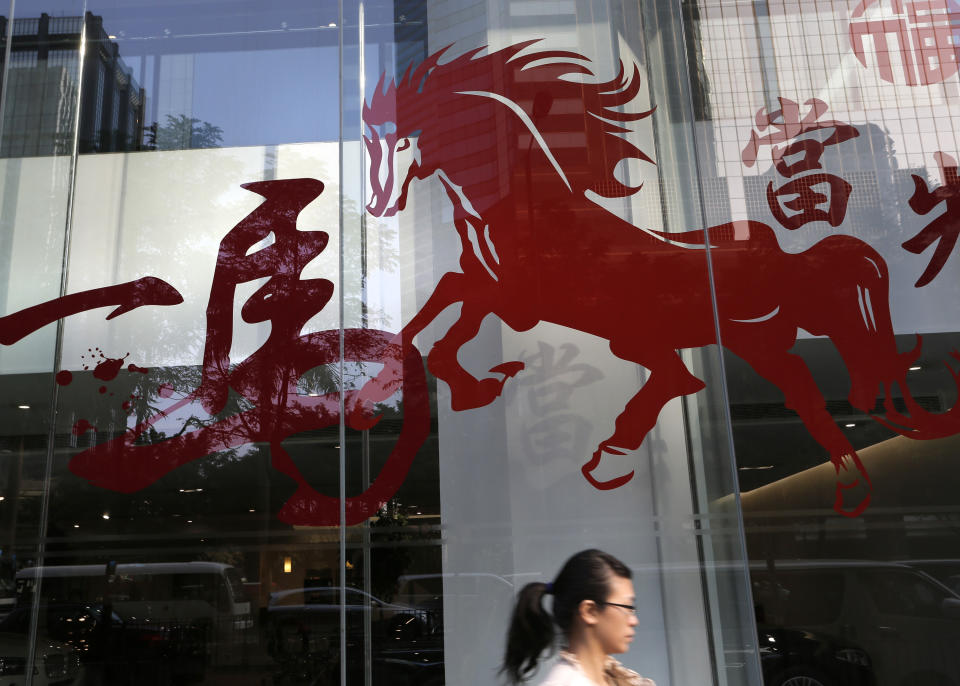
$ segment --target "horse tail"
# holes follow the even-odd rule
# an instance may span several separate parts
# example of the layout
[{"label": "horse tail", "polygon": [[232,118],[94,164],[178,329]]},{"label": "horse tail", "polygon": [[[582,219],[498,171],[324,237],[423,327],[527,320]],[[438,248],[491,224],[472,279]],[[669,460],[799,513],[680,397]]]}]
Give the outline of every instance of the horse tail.
[{"label": "horse tail", "polygon": [[780,249],[775,234],[772,228],[761,222],[747,220],[730,222],[710,227],[705,230],[695,230],[675,233],[650,230],[650,232],[670,242],[694,246],[705,246],[709,240],[710,247],[736,246],[748,244],[752,247]]}]

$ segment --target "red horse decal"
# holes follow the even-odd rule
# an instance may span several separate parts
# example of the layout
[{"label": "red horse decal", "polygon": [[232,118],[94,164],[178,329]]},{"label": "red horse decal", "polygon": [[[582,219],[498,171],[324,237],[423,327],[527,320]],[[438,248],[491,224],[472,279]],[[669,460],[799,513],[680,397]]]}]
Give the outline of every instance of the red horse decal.
[{"label": "red horse decal", "polygon": [[[624,197],[639,191],[615,178],[614,169],[624,158],[652,162],[640,149],[618,135],[628,131],[624,125],[652,115],[620,111],[640,93],[638,67],[609,81],[591,82],[587,57],[567,51],[523,51],[533,40],[481,56],[478,48],[441,65],[441,49],[395,83],[381,80],[362,114],[370,135],[364,139],[371,160],[369,212],[386,217],[403,210],[412,181],[437,176],[454,208],[454,226],[461,240],[460,272],[445,273],[424,306],[403,329],[396,340],[404,347],[448,306],[461,303],[460,316],[428,354],[428,369],[449,386],[454,411],[486,406],[499,396],[506,380],[524,367],[521,362],[507,362],[491,369],[496,376],[477,379],[458,363],[457,351],[478,333],[482,320],[491,312],[516,331],[527,330],[544,320],[608,339],[614,355],[646,367],[651,374],[616,420],[614,434],[601,443],[581,471],[599,489],[617,488],[632,478],[633,473],[603,482],[592,474],[604,455],[638,448],[668,400],[703,389],[705,384],[689,372],[676,351],[720,342],[780,388],[811,434],[826,449],[837,472],[835,510],[854,517],[869,504],[870,480],[854,449],[825,409],[825,401],[803,360],[791,353],[799,328],[833,340],[852,377],[850,403],[868,413],[875,408],[878,386],[884,385],[888,427],[916,439],[960,431],[956,407],[943,415],[926,415],[909,396],[904,374],[920,352],[897,353],[888,307],[888,275],[885,261],[867,244],[850,236],[830,236],[798,255],[782,252],[770,226],[745,220],[676,235],[641,229],[602,209],[587,196]],[[901,386],[909,414],[893,412],[893,386]],[[714,318],[708,259],[712,264],[720,336]]]}]

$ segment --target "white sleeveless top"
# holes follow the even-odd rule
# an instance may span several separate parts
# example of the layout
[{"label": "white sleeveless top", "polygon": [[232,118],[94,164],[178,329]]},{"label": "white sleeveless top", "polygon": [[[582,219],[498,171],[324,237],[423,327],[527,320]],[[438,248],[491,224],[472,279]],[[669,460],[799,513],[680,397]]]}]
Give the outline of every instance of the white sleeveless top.
[{"label": "white sleeveless top", "polygon": [[589,679],[583,671],[574,655],[567,651],[561,651],[557,662],[551,670],[547,678],[540,686],[655,686],[654,682],[625,667],[612,657],[608,657],[605,667],[605,683],[601,685],[596,684]]}]

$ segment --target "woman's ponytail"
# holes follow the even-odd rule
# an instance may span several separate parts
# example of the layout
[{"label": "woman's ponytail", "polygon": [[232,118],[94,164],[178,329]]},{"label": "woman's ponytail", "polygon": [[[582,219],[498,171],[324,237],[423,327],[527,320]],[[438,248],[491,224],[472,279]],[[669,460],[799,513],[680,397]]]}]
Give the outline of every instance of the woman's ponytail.
[{"label": "woman's ponytail", "polygon": [[553,645],[555,633],[553,617],[543,606],[543,596],[550,591],[548,584],[537,582],[525,585],[520,592],[514,609],[509,628],[503,665],[500,672],[506,675],[508,684],[515,685],[526,680],[536,669],[538,661],[542,653]]}]

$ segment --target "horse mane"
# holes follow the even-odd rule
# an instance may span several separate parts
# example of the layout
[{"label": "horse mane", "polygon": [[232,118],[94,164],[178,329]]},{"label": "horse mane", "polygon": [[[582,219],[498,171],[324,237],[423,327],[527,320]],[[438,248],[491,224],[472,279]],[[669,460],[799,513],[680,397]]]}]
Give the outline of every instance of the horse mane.
[{"label": "horse mane", "polygon": [[[484,47],[474,49],[441,64],[439,59],[450,49],[450,45],[430,55],[414,69],[411,64],[399,80],[386,83],[382,76],[368,105],[364,106],[364,120],[369,123],[396,122],[399,135],[415,135],[422,131],[447,142],[433,146],[448,171],[459,162],[449,143],[456,133],[468,126],[476,153],[458,156],[463,169],[477,162],[476,152],[495,149],[494,141],[502,143],[504,136],[504,117],[497,126],[495,114],[508,111],[503,103],[474,96],[478,93],[496,94],[522,110],[538,131],[534,133],[515,115],[506,118],[518,145],[538,135],[556,158],[555,167],[562,168],[571,190],[583,191],[589,189],[605,197],[623,197],[637,192],[641,186],[627,186],[614,177],[615,166],[625,158],[654,163],[641,149],[621,136],[633,132],[626,124],[647,118],[654,111],[626,112],[618,109],[633,101],[641,90],[640,73],[636,63],[629,75],[621,62],[618,74],[609,81],[592,80],[589,59],[578,53],[560,50],[540,50],[519,54],[540,40],[527,40],[481,56]],[[570,81],[570,76],[589,77]],[[490,117],[473,110],[485,111]]]}]

